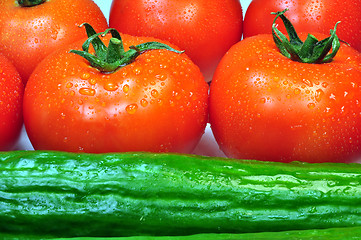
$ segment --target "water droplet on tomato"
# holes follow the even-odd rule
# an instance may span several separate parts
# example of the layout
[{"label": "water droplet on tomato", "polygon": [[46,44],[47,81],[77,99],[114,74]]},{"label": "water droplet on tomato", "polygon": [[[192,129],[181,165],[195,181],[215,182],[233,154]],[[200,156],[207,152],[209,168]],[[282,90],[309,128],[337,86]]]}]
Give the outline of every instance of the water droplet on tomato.
[{"label": "water droplet on tomato", "polygon": [[314,109],[316,107],[315,103],[310,103],[306,106],[310,109]]},{"label": "water droplet on tomato", "polygon": [[131,104],[127,106],[126,107],[126,111],[130,114],[135,114],[138,108],[138,105],[136,104]]},{"label": "water droplet on tomato", "polygon": [[134,74],[139,75],[140,74],[142,70],[141,67],[138,67],[133,69]]},{"label": "water droplet on tomato", "polygon": [[129,85],[126,84],[122,86],[124,87],[122,88],[124,93],[128,93],[129,91]]},{"label": "water droplet on tomato", "polygon": [[141,98],[140,103],[142,107],[146,107],[148,105],[148,101],[146,99],[142,99]]},{"label": "water droplet on tomato", "polygon": [[94,85],[95,85],[97,81],[95,80],[97,79],[90,79],[88,80],[89,84]]},{"label": "water droplet on tomato", "polygon": [[295,94],[297,95],[301,93],[301,90],[299,88],[295,88],[294,91]]},{"label": "water droplet on tomato", "polygon": [[174,91],[173,90],[172,95],[176,100],[180,100],[181,99],[181,95],[178,93],[180,92]]},{"label": "water droplet on tomato", "polygon": [[321,89],[317,89],[319,90],[316,90],[315,94],[315,98],[317,102],[320,102],[325,94],[323,90]]},{"label": "water droplet on tomato", "polygon": [[307,85],[307,86],[312,87],[313,87],[313,83],[309,80],[308,79],[304,79],[301,81]]},{"label": "water droplet on tomato", "polygon": [[90,78],[90,74],[88,73],[83,73],[81,77],[81,79],[86,80]]},{"label": "water droplet on tomato", "polygon": [[114,91],[118,89],[118,85],[115,83],[110,82],[108,84],[107,82],[104,86],[104,89],[108,91]]},{"label": "water droplet on tomato", "polygon": [[159,92],[155,89],[154,88],[151,92],[151,95],[155,98],[157,98],[159,96]]},{"label": "water droplet on tomato", "polygon": [[320,85],[322,85],[322,87],[326,88],[329,84],[326,82],[324,82]]},{"label": "water droplet on tomato", "polygon": [[90,96],[94,96],[96,92],[94,89],[90,88],[80,88],[79,91],[80,94]]},{"label": "water droplet on tomato", "polygon": [[69,82],[66,84],[66,88],[71,88],[73,85],[73,83]]}]

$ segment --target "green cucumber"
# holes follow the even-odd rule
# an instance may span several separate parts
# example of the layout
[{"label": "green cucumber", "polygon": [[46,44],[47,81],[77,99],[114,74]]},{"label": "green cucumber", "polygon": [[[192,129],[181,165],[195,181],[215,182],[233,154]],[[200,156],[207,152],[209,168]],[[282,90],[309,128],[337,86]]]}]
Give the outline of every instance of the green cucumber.
[{"label": "green cucumber", "polygon": [[8,235],[0,234],[0,239],[5,240],[38,240],[42,239],[51,240],[206,240],[276,240],[343,240],[360,239],[361,233],[361,227],[349,227],[347,228],[316,229],[275,232],[248,233],[238,234],[201,234],[182,236],[144,236],[122,237],[88,237],[66,238],[44,238],[33,236],[28,236]]},{"label": "green cucumber", "polygon": [[111,236],[161,235],[165,236],[207,233],[233,233],[277,231],[361,226],[361,164],[347,164],[335,163],[313,164],[297,162],[290,163],[264,162],[249,160],[238,160],[179,154],[129,153],[90,154],[44,151],[16,151],[0,153],[0,234],[23,234],[54,237]]}]

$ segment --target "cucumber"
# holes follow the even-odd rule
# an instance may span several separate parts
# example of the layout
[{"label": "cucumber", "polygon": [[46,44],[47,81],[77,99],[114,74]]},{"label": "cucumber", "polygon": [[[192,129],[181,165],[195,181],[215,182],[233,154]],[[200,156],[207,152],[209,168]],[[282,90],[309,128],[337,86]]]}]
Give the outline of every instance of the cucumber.
[{"label": "cucumber", "polygon": [[14,151],[0,153],[0,232],[5,234],[19,234],[54,237],[75,237],[88,236],[97,237],[150,235],[157,236],[188,235],[204,233],[235,233],[277,231],[361,226],[361,164],[324,163],[314,164],[298,162],[289,163],[265,162],[250,160],[239,160],[179,154],[129,153],[90,154],[47,151]]},{"label": "cucumber", "polygon": [[276,232],[247,233],[239,234],[201,234],[182,236],[144,236],[122,237],[88,237],[66,238],[41,238],[34,236],[17,236],[0,234],[0,239],[7,240],[38,240],[42,239],[51,240],[206,240],[204,239],[211,240],[343,240],[360,239],[361,233],[361,227],[349,227],[347,228],[316,229],[306,230]]}]

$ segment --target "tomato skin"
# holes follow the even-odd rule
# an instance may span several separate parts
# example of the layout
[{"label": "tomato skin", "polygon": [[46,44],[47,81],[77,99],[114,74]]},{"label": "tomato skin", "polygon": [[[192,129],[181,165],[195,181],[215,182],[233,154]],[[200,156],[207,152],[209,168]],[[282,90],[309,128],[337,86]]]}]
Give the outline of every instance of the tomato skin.
[{"label": "tomato skin", "polygon": [[[244,38],[260,34],[271,34],[271,28],[275,16],[270,14],[272,12],[282,11],[287,8],[290,9],[284,14],[293,24],[297,32],[318,32],[328,34],[338,21],[341,21],[337,28],[337,34],[340,39],[346,42],[359,51],[361,51],[361,1],[357,0],[320,0],[316,1],[312,0],[252,0],[246,12],[244,22]],[[278,24],[281,31],[286,33],[283,24]],[[281,23],[280,19],[276,22]]]},{"label": "tomato skin", "polygon": [[283,56],[276,47],[271,35],[258,35],[245,39],[232,47],[222,60],[217,69],[210,88],[210,124],[215,137],[221,149],[228,157],[245,158],[272,161],[340,162],[353,161],[361,156],[361,94],[361,54],[349,46],[342,44],[337,56],[331,63],[321,64],[311,64],[295,62]]},{"label": "tomato skin", "polygon": [[93,1],[89,0],[65,1],[67,0],[52,0],[36,6],[30,7],[19,7],[14,0],[5,0],[0,2],[0,50],[7,58],[11,60],[19,72],[22,78],[24,83],[26,83],[31,73],[39,62],[46,56],[57,49],[84,38],[86,36],[83,29],[78,26],[84,22],[88,22],[98,31],[102,31],[108,28],[106,18],[99,8]]},{"label": "tomato skin", "polygon": [[109,20],[109,26],[117,29],[121,32],[138,36],[150,36],[169,41],[176,45],[186,52],[189,57],[199,66],[207,82],[211,79],[215,69],[220,60],[228,49],[237,42],[241,40],[243,19],[242,10],[239,0],[215,0],[211,1],[205,0],[164,0],[160,1],[148,0],[113,0]]},{"label": "tomato skin", "polygon": [[24,86],[21,79],[19,74],[11,62],[4,56],[0,53],[0,151],[4,151],[11,150],[19,137],[23,122],[22,107],[23,94],[24,90]]},{"label": "tomato skin", "polygon": [[[76,152],[114,152],[137,151],[166,152],[191,152],[201,138],[208,120],[208,87],[199,69],[186,55],[164,50],[151,50],[142,54],[132,63],[110,74],[105,74],[90,66],[86,60],[75,54],[69,53],[69,49],[80,49],[83,41],[49,56],[39,65],[31,76],[26,87],[24,101],[24,121],[29,138],[35,149],[43,149],[60,150]],[[154,41],[154,38],[139,38],[123,35],[125,48],[143,42]],[[108,46],[109,34],[103,39]]]}]

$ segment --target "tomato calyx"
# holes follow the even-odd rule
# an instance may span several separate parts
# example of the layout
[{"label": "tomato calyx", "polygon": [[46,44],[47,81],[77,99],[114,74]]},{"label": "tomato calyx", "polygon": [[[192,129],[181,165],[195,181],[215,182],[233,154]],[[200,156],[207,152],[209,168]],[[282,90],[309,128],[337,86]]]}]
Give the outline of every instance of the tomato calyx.
[{"label": "tomato calyx", "polygon": [[[69,52],[77,54],[83,57],[88,60],[91,65],[96,68],[100,71],[106,73],[111,73],[129,64],[135,60],[139,55],[149,50],[164,49],[178,53],[182,53],[185,51],[179,51],[163,43],[157,42],[148,42],[140,44],[135,46],[131,46],[129,50],[125,51],[120,33],[114,28],[110,28],[103,32],[97,33],[95,31],[91,25],[87,23],[83,23],[80,27],[84,26],[85,27],[88,38],[83,44],[82,47],[83,51],[76,50],[72,50]],[[104,36],[109,33],[113,36],[112,37],[107,48],[99,37],[100,36]],[[89,53],[90,44],[92,44],[95,52],[95,54]]]},{"label": "tomato calyx", "polygon": [[[288,9],[286,9],[283,11],[272,13],[276,15],[272,27],[272,32],[273,38],[277,46],[282,54],[291,60],[300,62],[305,63],[324,63],[331,62],[337,53],[340,47],[340,41],[336,34],[336,29],[339,22],[337,22],[334,28],[330,30],[330,37],[324,39],[319,41],[315,36],[309,34],[304,42],[300,39],[292,24],[289,19],[286,18],[284,14]],[[280,17],[284,24],[289,37],[289,40],[282,32],[277,29],[276,20]]]},{"label": "tomato calyx", "polygon": [[45,0],[17,0],[17,4],[18,2],[19,6],[24,7],[31,7],[42,4],[43,3],[47,1]]}]

